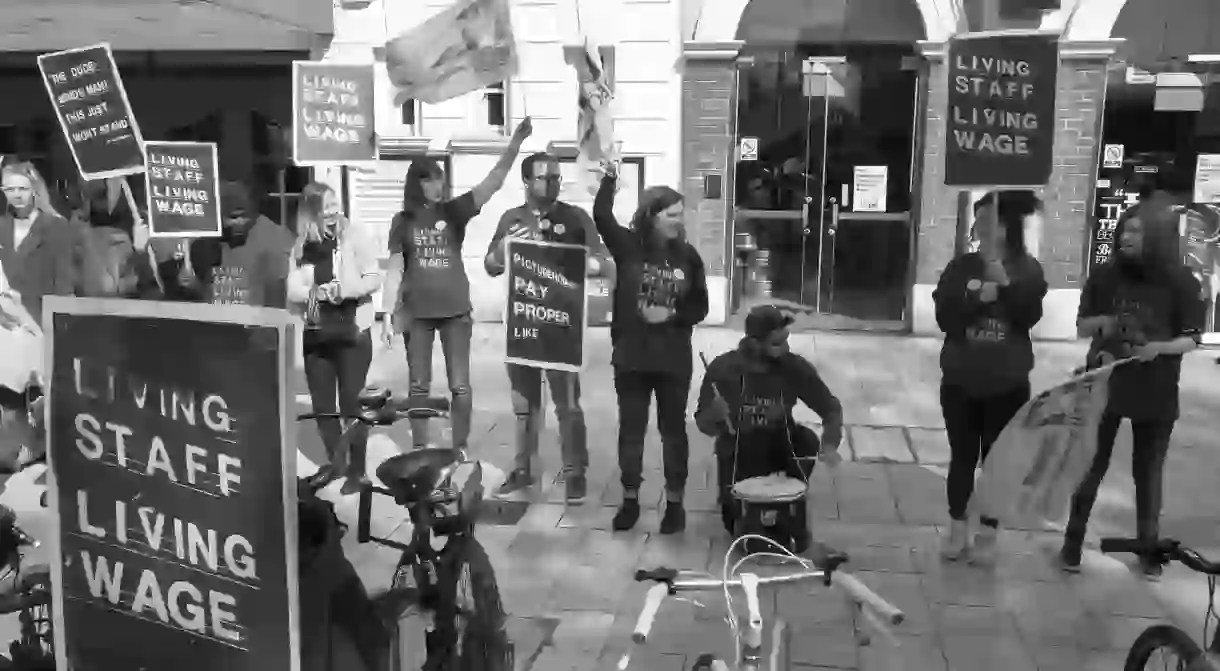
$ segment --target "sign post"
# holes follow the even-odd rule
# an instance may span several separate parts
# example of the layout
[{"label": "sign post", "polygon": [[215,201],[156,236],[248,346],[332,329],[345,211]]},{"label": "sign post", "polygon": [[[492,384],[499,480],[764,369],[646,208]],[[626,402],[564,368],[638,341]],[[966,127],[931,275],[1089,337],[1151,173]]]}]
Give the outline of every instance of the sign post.
[{"label": "sign post", "polygon": [[172,238],[220,237],[222,233],[218,189],[217,146],[213,143],[148,141],[146,145],[147,159],[146,180],[148,221],[150,237]]},{"label": "sign post", "polygon": [[300,671],[297,587],[296,450],[289,418],[292,327],[286,313],[250,307],[47,297],[43,319],[48,377],[47,423],[49,504],[60,525],[51,542],[56,667],[78,671],[134,671],[145,669],[264,671]]},{"label": "sign post", "polygon": [[509,238],[507,252],[507,289],[505,318],[506,338],[506,362],[530,367],[568,371],[580,371],[584,363],[584,335],[587,309],[586,272],[588,251],[586,246]]},{"label": "sign post", "polygon": [[144,172],[143,139],[133,113],[109,44],[91,46],[40,55],[37,60],[40,72],[79,172],[85,180],[95,180]]},{"label": "sign post", "polygon": [[293,65],[293,160],[298,165],[342,165],[376,160],[374,74],[373,65],[337,64],[297,60]]}]

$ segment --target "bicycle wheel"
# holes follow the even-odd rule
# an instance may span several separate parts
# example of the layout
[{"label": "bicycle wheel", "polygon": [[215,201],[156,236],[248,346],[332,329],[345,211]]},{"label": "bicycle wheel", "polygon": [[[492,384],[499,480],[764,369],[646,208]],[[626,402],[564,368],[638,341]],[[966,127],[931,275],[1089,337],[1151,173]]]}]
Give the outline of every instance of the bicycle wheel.
[{"label": "bicycle wheel", "polygon": [[[435,614],[435,630],[429,634],[429,659],[426,671],[514,671],[514,649],[506,630],[506,620],[493,567],[485,550],[473,537],[465,537],[460,552],[456,553],[456,561],[442,561],[438,569],[438,585],[441,590]],[[434,659],[439,653],[441,660]]]},{"label": "bicycle wheel", "polygon": [[[427,632],[433,628],[431,615],[415,602],[397,604],[397,612],[393,617],[395,626],[391,632],[390,665],[389,671],[422,671],[427,660]],[[409,589],[420,589],[420,576],[415,572],[422,567],[401,564],[396,568],[392,581],[390,592]]]},{"label": "bicycle wheel", "polygon": [[1134,642],[1128,654],[1123,671],[1213,671],[1199,645],[1184,632],[1176,627],[1169,625],[1158,625],[1147,628]]}]

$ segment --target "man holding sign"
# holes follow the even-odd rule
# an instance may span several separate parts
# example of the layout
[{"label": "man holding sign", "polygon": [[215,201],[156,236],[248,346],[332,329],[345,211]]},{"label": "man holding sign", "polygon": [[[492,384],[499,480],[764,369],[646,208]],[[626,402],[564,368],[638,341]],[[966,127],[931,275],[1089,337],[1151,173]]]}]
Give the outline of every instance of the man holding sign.
[{"label": "man holding sign", "polygon": [[[562,178],[557,159],[545,153],[536,153],[525,158],[520,167],[527,198],[526,203],[505,212],[491,241],[485,259],[485,269],[494,277],[505,273],[508,239],[528,240],[584,246],[592,251],[600,250],[600,241],[590,216],[583,210],[558,200]],[[585,420],[580,403],[579,373],[548,368],[546,375],[558,417],[564,465],[566,497],[569,502],[583,501],[587,489],[585,473],[588,461]],[[501,491],[509,494],[534,484],[531,462],[537,451],[542,418],[541,382],[543,367],[508,362],[507,368],[513,395],[513,408],[517,418],[515,467]],[[523,286],[510,288],[510,296],[521,292],[545,298],[544,293],[550,289],[541,283],[530,287],[523,277],[512,277]],[[570,324],[568,331],[575,337],[583,338],[583,318],[580,324]],[[598,272],[598,263],[590,257],[585,271],[590,274]]]}]

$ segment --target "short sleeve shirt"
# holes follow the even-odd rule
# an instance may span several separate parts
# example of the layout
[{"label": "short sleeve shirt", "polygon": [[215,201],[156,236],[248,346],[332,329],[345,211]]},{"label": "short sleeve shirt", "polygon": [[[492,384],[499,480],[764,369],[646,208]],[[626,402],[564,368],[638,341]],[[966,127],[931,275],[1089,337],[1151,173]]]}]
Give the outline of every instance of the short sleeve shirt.
[{"label": "short sleeve shirt", "polygon": [[480,212],[472,193],[468,192],[458,198],[438,204],[411,208],[398,214],[392,225],[389,242],[391,253],[402,253],[404,262],[404,279],[402,285],[402,304],[413,318],[438,319],[464,315],[472,310],[469,281],[463,264],[462,251],[467,225]]}]

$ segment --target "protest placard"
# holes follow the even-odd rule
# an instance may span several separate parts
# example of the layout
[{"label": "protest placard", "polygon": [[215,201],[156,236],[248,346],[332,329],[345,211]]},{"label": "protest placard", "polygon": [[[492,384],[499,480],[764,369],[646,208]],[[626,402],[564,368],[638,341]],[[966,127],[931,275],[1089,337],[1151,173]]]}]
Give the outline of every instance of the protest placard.
[{"label": "protest placard", "polygon": [[37,60],[39,69],[79,172],[84,179],[93,180],[139,173],[144,171],[143,140],[132,110],[109,44],[101,44],[92,46],[40,55]]},{"label": "protest placard", "polygon": [[146,145],[147,158],[146,189],[149,237],[168,238],[220,237],[222,233],[218,188],[217,147],[212,143],[148,141]]},{"label": "protest placard", "polygon": [[387,72],[391,83],[399,90],[399,96],[434,104],[508,80],[518,69],[517,53],[507,0],[456,0],[454,4],[415,27],[387,41],[385,48]]},{"label": "protest placard", "polygon": [[948,100],[945,160],[945,184],[949,186],[992,186],[1016,187],[1045,185],[1050,176],[1053,160],[1056,85],[1059,62],[1057,35],[1043,32],[1019,31],[962,34],[950,39],[948,63]]},{"label": "protest placard", "polygon": [[587,295],[585,284],[588,250],[585,246],[508,238],[507,297],[505,318],[506,338],[506,362],[545,369],[580,371],[584,362],[584,334],[586,325]]},{"label": "protest placard", "polygon": [[47,405],[49,502],[59,527],[51,542],[54,631],[57,667],[77,671],[134,671],[153,668],[181,671],[298,671],[299,621],[297,606],[296,451],[289,425],[292,328],[283,312],[240,306],[47,297],[43,321],[51,380]]},{"label": "protest placard", "polygon": [[293,65],[293,161],[299,165],[346,164],[376,160],[374,74],[373,65],[343,64],[303,61],[295,61]]}]

